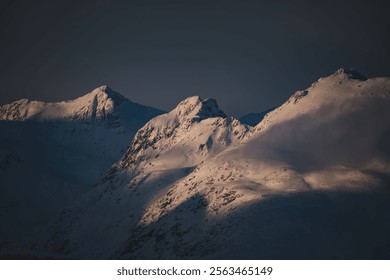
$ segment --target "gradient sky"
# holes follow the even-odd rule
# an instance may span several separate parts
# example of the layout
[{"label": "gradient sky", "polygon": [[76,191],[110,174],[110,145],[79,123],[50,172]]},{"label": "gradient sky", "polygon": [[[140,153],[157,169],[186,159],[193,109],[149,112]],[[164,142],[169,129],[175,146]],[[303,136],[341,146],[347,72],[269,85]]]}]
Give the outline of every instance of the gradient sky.
[{"label": "gradient sky", "polygon": [[333,1],[235,1],[231,0],[165,1],[97,1],[2,1],[0,8],[0,105],[23,98],[47,101],[57,101],[76,98],[101,85],[108,85],[133,101],[169,111],[187,96],[215,97],[223,111],[238,117],[250,112],[258,112],[283,102],[297,90],[304,89],[320,77],[329,75],[341,67],[354,67],[367,76],[390,76],[390,19],[387,1]]}]

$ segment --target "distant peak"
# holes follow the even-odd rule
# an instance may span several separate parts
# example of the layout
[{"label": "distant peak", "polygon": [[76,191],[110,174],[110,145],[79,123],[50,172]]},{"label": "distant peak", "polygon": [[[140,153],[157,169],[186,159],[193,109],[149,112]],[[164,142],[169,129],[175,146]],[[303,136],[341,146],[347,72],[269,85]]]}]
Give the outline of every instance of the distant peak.
[{"label": "distant peak", "polygon": [[214,117],[226,117],[226,114],[219,108],[216,99],[210,98],[203,100],[198,96],[193,96],[188,98],[187,98],[178,104],[178,105],[174,110],[179,117],[187,119],[191,119],[199,121],[207,118]]},{"label": "distant peak", "polygon": [[350,79],[354,79],[364,81],[368,79],[360,73],[359,73],[357,69],[353,68],[340,68],[333,74],[336,75],[343,75]]}]

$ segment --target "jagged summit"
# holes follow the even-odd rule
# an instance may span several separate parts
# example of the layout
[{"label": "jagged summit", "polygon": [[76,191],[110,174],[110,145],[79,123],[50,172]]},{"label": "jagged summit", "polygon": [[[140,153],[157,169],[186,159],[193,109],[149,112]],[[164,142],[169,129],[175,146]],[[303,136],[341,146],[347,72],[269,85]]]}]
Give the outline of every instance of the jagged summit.
[{"label": "jagged summit", "polygon": [[216,99],[210,98],[203,100],[198,96],[192,96],[182,101],[178,105],[172,112],[177,115],[181,119],[192,119],[196,121],[200,121],[204,119],[215,117],[220,117],[227,118],[226,114],[219,108]]},{"label": "jagged summit", "polygon": [[363,81],[367,80],[367,77],[363,76],[357,69],[353,68],[341,68],[337,70],[333,75],[339,75],[344,76],[350,79],[354,79],[358,80]]},{"label": "jagged summit", "polygon": [[[143,165],[153,158],[153,164],[147,166],[146,171],[185,168],[195,166],[205,159],[210,158],[214,156],[232,144],[238,142],[248,134],[250,128],[231,117],[227,117],[225,113],[219,108],[215,99],[210,98],[203,100],[198,96],[192,96],[182,101],[170,112],[156,117],[150,121],[138,131],[133,140],[128,151],[122,160],[118,164],[119,169],[143,170]],[[118,169],[116,166],[113,171]]]}]

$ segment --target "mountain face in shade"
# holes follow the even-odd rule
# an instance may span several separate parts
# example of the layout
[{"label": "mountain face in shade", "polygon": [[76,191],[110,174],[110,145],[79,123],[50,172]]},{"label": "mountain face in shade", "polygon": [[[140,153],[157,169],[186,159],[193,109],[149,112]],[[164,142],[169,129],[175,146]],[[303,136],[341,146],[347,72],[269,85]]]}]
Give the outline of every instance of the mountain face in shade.
[{"label": "mountain face in shade", "polygon": [[250,113],[239,118],[239,121],[244,124],[250,125],[251,126],[255,126],[269,113],[276,109],[276,107],[273,107],[271,108],[259,113]]},{"label": "mountain face in shade", "polygon": [[305,90],[296,92],[283,105],[266,115],[262,121],[252,128],[226,116],[217,108],[216,103],[192,97],[182,102],[171,112],[154,118],[137,132],[125,156],[112,167],[92,190],[58,218],[48,235],[42,235],[41,240],[33,245],[32,250],[50,252],[68,258],[181,259],[362,259],[389,258],[390,206],[390,78],[366,79],[355,70],[340,69],[331,76],[320,79]]},{"label": "mountain face in shade", "polygon": [[83,96],[71,101],[52,103],[46,103],[37,101],[21,100],[0,107],[0,175],[1,187],[0,204],[4,206],[1,210],[0,223],[9,225],[0,229],[1,245],[3,249],[11,248],[21,245],[26,241],[36,238],[36,233],[53,218],[59,215],[63,208],[88,191],[113,163],[118,161],[126,150],[130,141],[139,128],[152,118],[164,112],[156,109],[131,102],[106,86],[102,86]]}]

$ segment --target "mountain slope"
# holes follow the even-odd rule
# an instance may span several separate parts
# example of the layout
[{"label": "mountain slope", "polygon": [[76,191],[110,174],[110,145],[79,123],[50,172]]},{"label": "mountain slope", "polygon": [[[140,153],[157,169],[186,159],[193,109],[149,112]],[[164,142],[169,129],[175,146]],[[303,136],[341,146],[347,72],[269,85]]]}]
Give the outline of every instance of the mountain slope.
[{"label": "mountain slope", "polygon": [[0,107],[0,170],[1,194],[0,201],[3,206],[1,210],[1,223],[9,225],[0,230],[2,249],[18,246],[25,240],[33,240],[40,227],[46,224],[60,213],[64,207],[89,190],[111,165],[120,159],[136,131],[148,120],[163,112],[156,109],[133,103],[106,86],[102,86],[82,97],[70,101],[54,103],[47,103],[36,101],[22,100]]}]

